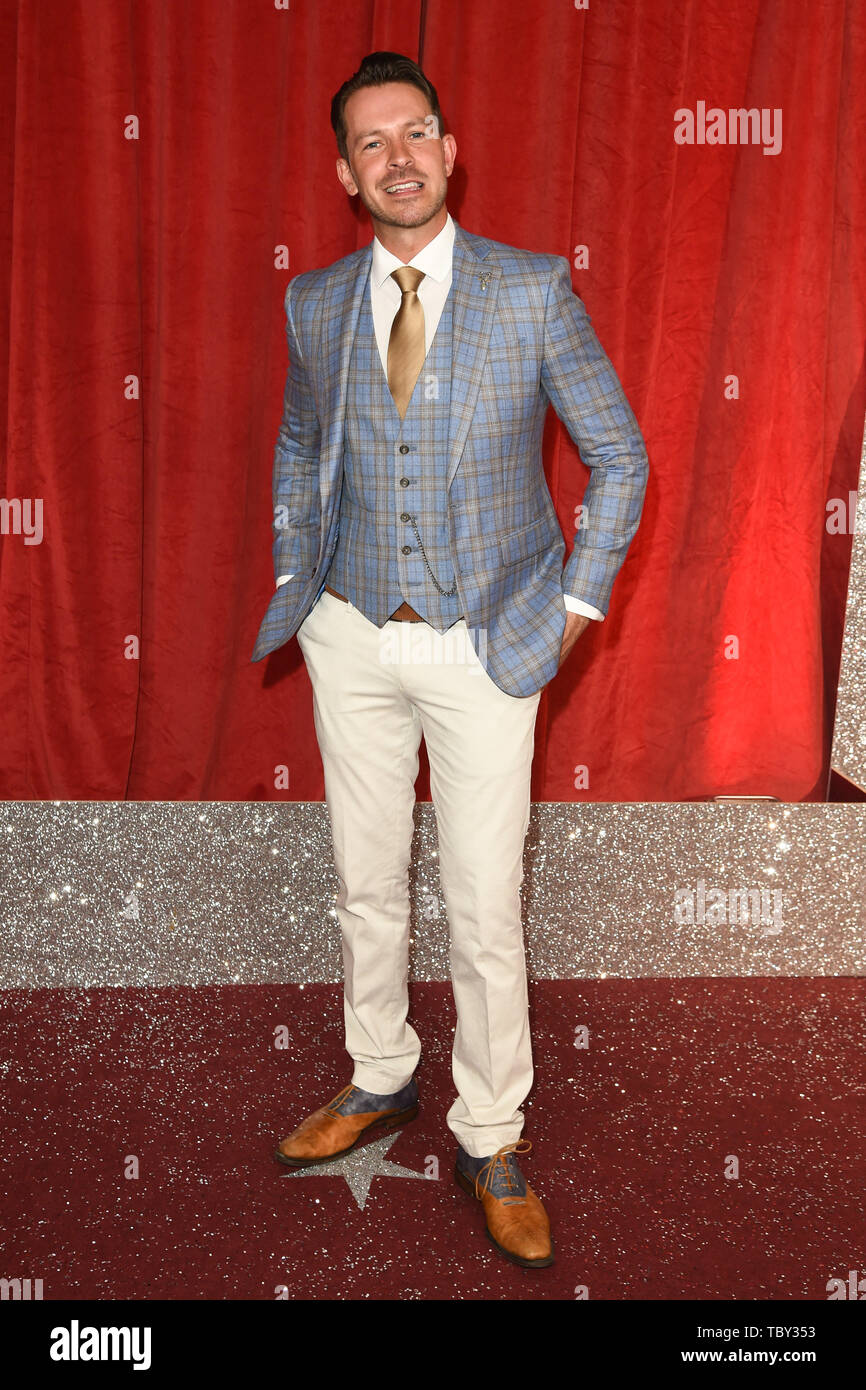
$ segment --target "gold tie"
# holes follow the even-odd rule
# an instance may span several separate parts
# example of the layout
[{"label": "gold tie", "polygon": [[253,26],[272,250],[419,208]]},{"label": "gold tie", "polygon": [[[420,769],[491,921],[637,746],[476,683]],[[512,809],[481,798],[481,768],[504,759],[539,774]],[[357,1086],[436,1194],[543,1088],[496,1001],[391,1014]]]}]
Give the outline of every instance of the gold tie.
[{"label": "gold tie", "polygon": [[416,293],[425,273],[411,266],[403,266],[391,273],[402,293],[402,301],[392,324],[388,347],[387,366],[388,383],[400,417],[404,418],[413,390],[426,356],[424,309]]}]

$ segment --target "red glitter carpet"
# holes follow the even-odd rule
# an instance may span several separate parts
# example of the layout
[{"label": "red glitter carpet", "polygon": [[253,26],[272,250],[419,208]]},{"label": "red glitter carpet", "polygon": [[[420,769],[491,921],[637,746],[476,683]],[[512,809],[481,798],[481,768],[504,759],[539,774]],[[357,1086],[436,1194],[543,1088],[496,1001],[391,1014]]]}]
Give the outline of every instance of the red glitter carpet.
[{"label": "red glitter carpet", "polygon": [[[863,1264],[863,1154],[866,1138],[862,1030],[866,981],[855,979],[747,979],[541,981],[530,984],[536,1078],[524,1110],[533,1151],[520,1162],[529,1181],[548,1206],[557,1260],[549,1270],[520,1271],[487,1242],[481,1209],[453,1183],[454,1142],[444,1118],[454,1096],[449,1057],[455,1015],[449,984],[411,985],[411,1017],[425,1048],[418,1074],[422,1110],[385,1151],[383,1168],[439,1172],[439,1181],[375,1175],[362,1208],[343,1176],[292,1174],[272,1161],[273,1144],[351,1078],[343,1046],[341,991],[336,985],[2,992],[0,1018],[6,1098],[2,1135],[4,1206],[2,1276],[43,1280],[43,1299],[275,1299],[284,1285],[289,1299],[573,1299],[583,1287],[591,1300],[825,1300],[828,1282]],[[588,1048],[574,1046],[579,1027],[589,1028]],[[740,1163],[737,1180],[724,1176],[732,1155]],[[274,1046],[280,1027],[287,1029],[288,1048]],[[131,1155],[138,1159],[139,1177],[127,1177]]]}]

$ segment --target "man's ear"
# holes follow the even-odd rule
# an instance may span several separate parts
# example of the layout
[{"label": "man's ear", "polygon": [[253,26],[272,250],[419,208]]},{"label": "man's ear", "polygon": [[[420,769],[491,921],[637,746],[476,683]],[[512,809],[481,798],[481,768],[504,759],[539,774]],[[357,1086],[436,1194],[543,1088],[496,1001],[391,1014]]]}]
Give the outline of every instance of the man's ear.
[{"label": "man's ear", "polygon": [[451,134],[446,133],[442,136],[443,154],[445,162],[446,176],[449,178],[453,170],[457,149],[455,137]]},{"label": "man's ear", "polygon": [[359,191],[354,179],[349,165],[347,161],[340,157],[336,162],[336,169],[338,178],[346,191],[351,196],[356,195]]}]

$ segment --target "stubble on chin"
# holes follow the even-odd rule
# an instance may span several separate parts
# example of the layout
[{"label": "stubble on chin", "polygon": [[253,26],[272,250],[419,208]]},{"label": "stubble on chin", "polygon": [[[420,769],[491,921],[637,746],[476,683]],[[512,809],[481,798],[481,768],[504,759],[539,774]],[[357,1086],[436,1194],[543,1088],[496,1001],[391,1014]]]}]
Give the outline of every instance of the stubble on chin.
[{"label": "stubble on chin", "polygon": [[359,191],[360,198],[370,215],[385,225],[404,227],[415,227],[424,225],[438,214],[445,201],[447,190],[447,185],[442,190],[440,195],[429,209],[422,208],[414,211],[407,207],[403,215],[400,215],[399,207],[383,206],[372,203]]}]

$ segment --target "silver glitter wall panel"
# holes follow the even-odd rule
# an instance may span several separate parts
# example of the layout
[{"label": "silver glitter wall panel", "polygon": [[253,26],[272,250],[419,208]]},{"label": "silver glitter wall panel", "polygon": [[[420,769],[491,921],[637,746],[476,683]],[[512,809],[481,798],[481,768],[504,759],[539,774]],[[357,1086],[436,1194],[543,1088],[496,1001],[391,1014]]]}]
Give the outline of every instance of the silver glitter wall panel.
[{"label": "silver glitter wall panel", "polygon": [[[0,876],[3,928],[0,950],[0,987],[199,985],[217,983],[336,982],[342,978],[341,938],[333,907],[336,888],[326,807],[323,803],[167,802],[6,802],[0,810]],[[866,809],[858,804],[769,803],[542,803],[533,805],[525,856],[524,911],[528,965],[535,978],[864,974],[864,899],[866,895]],[[439,887],[433,807],[417,805],[411,881],[413,916],[410,974],[415,980],[448,980],[448,923]]]},{"label": "silver glitter wall panel", "polygon": [[866,791],[866,431],[864,431],[851,560],[841,663],[830,766],[860,788]]}]

